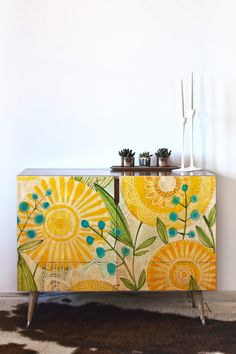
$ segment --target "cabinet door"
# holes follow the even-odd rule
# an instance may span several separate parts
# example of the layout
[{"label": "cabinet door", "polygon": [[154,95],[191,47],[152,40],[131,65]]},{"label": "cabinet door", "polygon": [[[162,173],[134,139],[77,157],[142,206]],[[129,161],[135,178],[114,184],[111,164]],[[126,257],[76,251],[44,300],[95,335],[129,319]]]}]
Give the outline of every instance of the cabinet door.
[{"label": "cabinet door", "polygon": [[116,280],[117,258],[116,252],[110,249],[115,240],[110,234],[111,226],[111,216],[103,197],[104,192],[113,199],[114,187],[114,181],[113,177],[95,176],[86,177],[78,176],[65,177],[61,176],[41,176],[29,177],[18,177],[18,212],[17,216],[18,264],[18,290],[61,291],[111,291],[116,289]]},{"label": "cabinet door", "polygon": [[132,238],[132,247],[125,251],[124,264],[119,267],[117,280],[120,290],[132,289],[137,290],[185,290],[191,289],[212,290],[216,289],[216,258],[215,219],[216,215],[215,196],[215,176],[209,176],[134,176],[121,177],[121,187],[120,206]]}]

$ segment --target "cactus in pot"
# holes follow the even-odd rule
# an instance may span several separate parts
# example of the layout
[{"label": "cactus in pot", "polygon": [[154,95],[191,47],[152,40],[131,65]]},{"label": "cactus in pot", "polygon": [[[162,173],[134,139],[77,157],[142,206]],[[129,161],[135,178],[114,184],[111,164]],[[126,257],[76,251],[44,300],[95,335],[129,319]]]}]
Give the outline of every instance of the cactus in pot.
[{"label": "cactus in pot", "polygon": [[121,166],[129,167],[133,167],[134,165],[134,158],[135,152],[132,151],[132,149],[125,148],[118,152],[121,157]]},{"label": "cactus in pot", "polygon": [[170,162],[171,150],[170,151],[166,148],[159,148],[155,154],[157,158],[157,162],[160,167],[166,167],[170,166]]},{"label": "cactus in pot", "polygon": [[142,166],[150,166],[151,161],[151,157],[152,155],[148,152],[143,152],[139,154],[139,165]]}]

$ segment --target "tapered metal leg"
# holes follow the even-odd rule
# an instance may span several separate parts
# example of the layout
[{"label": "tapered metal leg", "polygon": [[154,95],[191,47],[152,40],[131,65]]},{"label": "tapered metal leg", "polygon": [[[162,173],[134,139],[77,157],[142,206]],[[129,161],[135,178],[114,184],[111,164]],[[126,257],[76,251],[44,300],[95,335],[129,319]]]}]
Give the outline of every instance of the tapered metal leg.
[{"label": "tapered metal leg", "polygon": [[202,291],[194,291],[195,295],[196,305],[198,309],[200,318],[203,325],[207,324],[206,323],[204,308],[203,295]]},{"label": "tapered metal leg", "polygon": [[38,298],[39,294],[40,293],[36,291],[32,291],[31,293],[30,291],[29,300],[28,310],[27,321],[27,327],[29,327],[33,316],[35,306],[37,303]]},{"label": "tapered metal leg", "polygon": [[196,308],[196,295],[194,291],[190,291],[190,293],[189,291],[192,302],[192,307],[195,308]]},{"label": "tapered metal leg", "polygon": [[36,308],[38,304],[39,292],[36,292],[35,297],[35,306]]}]

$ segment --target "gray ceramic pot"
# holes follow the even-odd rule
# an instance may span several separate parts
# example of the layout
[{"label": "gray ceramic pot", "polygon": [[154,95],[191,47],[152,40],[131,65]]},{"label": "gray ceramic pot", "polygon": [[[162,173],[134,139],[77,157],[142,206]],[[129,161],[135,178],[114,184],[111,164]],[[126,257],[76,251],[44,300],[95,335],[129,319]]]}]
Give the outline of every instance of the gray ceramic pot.
[{"label": "gray ceramic pot", "polygon": [[139,158],[139,166],[150,166],[151,160],[152,159],[145,157],[141,157],[143,158]]}]

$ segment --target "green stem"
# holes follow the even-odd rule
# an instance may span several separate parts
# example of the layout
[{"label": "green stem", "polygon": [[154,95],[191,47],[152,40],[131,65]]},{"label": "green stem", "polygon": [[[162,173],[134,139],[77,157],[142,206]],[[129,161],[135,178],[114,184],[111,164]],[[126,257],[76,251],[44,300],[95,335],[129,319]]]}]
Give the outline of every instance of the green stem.
[{"label": "green stem", "polygon": [[36,272],[38,268],[38,262],[33,273],[33,277],[35,277]]},{"label": "green stem", "polygon": [[36,208],[34,207],[32,211],[28,216],[27,214],[27,218],[22,228],[19,233],[17,240],[18,242],[19,240],[19,239],[25,228],[31,216]]},{"label": "green stem", "polygon": [[22,230],[19,226],[18,224],[18,227],[20,231],[21,233],[22,231]]},{"label": "green stem", "polygon": [[113,250],[116,254],[121,260],[123,262],[126,269],[130,277],[135,284],[135,280],[132,275],[125,261],[121,255],[119,253],[112,245],[103,235],[102,233],[100,234],[97,230],[90,226],[88,227],[93,231],[105,241],[112,250],[113,248]]},{"label": "green stem", "polygon": [[143,222],[140,222],[140,223],[137,230],[134,242],[133,249],[132,267],[133,278],[134,280],[135,286],[137,289],[137,285],[135,277],[135,259],[136,247],[139,233],[142,226]]},{"label": "green stem", "polygon": [[[116,248],[117,242],[117,238],[115,238],[114,246],[112,247]],[[110,232],[109,234],[113,237],[114,237]]]},{"label": "green stem", "polygon": [[187,195],[186,191],[184,191],[185,195],[185,215],[184,226],[183,237],[183,241],[184,239],[186,234],[187,222],[187,211],[188,207],[187,202]]},{"label": "green stem", "polygon": [[177,219],[185,223],[186,220],[182,219],[183,218],[179,218]]},{"label": "green stem", "polygon": [[44,198],[43,196],[40,201],[36,204],[36,203],[35,201],[35,205],[30,214],[27,214],[27,218],[22,228],[22,230],[21,228],[19,234],[17,238],[17,242],[18,242],[20,237],[24,230],[29,220],[34,212],[37,208],[38,206],[41,202],[46,196],[45,194]]}]

